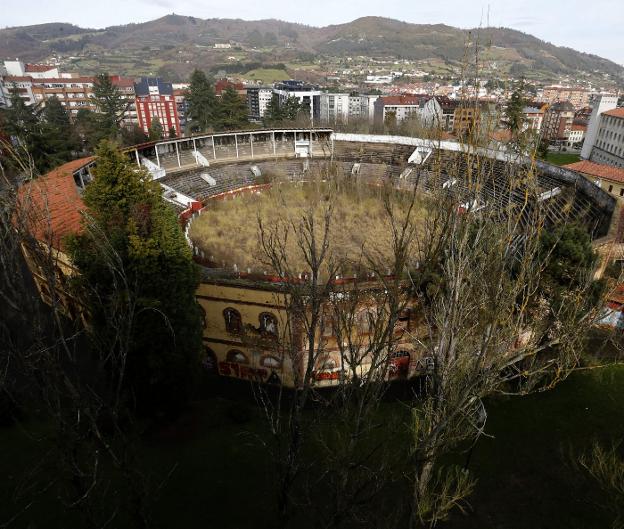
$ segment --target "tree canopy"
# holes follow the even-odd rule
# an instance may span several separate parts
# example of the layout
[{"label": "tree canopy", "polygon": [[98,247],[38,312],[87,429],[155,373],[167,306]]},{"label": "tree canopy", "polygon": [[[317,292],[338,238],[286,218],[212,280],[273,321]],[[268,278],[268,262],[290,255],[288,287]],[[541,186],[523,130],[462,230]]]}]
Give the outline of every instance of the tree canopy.
[{"label": "tree canopy", "polygon": [[248,109],[245,101],[233,87],[228,86],[222,93],[218,108],[216,120],[217,128],[223,130],[230,130],[239,129],[248,123]]},{"label": "tree canopy", "polygon": [[186,95],[186,99],[188,106],[187,115],[190,121],[191,129],[195,132],[204,132],[214,126],[217,102],[213,86],[203,71],[195,69],[192,74],[190,80],[190,86]]},{"label": "tree canopy", "polygon": [[[134,299],[136,304],[135,316],[128,359],[127,396],[135,399],[139,409],[156,413],[168,411],[181,405],[189,397],[198,368],[198,357],[201,346],[200,312],[194,296],[199,280],[198,273],[174,212],[162,199],[159,185],[144,171],[133,167],[113,143],[105,140],[97,150],[98,164],[94,171],[94,181],[85,189],[84,200],[89,212],[85,222],[85,232],[70,242],[72,259],[80,272],[77,285],[91,316],[94,336],[98,341],[98,334],[112,332],[106,320],[120,300]],[[111,256],[116,265],[110,267]]]}]

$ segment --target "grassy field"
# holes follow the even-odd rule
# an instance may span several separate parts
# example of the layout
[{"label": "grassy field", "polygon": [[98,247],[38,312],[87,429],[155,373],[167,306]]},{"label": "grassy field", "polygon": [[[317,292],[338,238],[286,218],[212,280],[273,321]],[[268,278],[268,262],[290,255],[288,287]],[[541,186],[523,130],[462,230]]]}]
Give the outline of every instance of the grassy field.
[{"label": "grassy field", "polygon": [[[490,398],[487,432],[491,437],[481,439],[470,458],[469,467],[479,479],[475,494],[470,498],[471,512],[466,516],[458,515],[438,527],[456,529],[603,529],[610,527],[608,515],[602,510],[600,490],[577,474],[569,464],[570,455],[585,450],[595,438],[607,444],[624,437],[624,365],[576,373],[552,391],[525,397]],[[228,389],[230,397],[210,397],[197,403],[173,425],[145,436],[141,452],[147,467],[162,477],[172,470],[157,504],[156,518],[159,527],[239,529],[272,527],[273,500],[270,459],[262,442],[265,437],[265,426],[254,405],[249,385],[236,383]],[[15,488],[50,446],[43,439],[45,430],[35,423],[0,429],[0,445],[3,449],[0,461],[0,523],[15,512]],[[15,527],[77,528],[72,511],[61,506],[52,492],[40,495],[17,521]],[[403,405],[390,402],[384,408],[386,414],[404,413]],[[462,455],[460,461],[464,462],[469,456]]]},{"label": "grassy field", "polygon": [[[237,266],[239,270],[251,269],[256,272],[265,271],[259,237],[258,218],[262,219],[265,226],[271,228],[278,223],[290,226],[299,224],[308,207],[312,206],[319,237],[324,223],[323,217],[330,203],[333,207],[330,225],[331,254],[345,262],[342,273],[349,273],[352,264],[358,261],[363,252],[378,253],[384,256],[392,256],[391,232],[388,223],[388,217],[381,198],[382,189],[366,186],[337,183],[330,186],[323,183],[309,183],[304,186],[289,184],[279,184],[260,194],[246,194],[232,200],[212,202],[191,225],[189,235],[211,261],[218,265]],[[292,270],[307,270],[303,255],[298,246],[295,237],[291,235],[286,248]],[[405,212],[408,205],[400,194],[395,194],[398,212]]]},{"label": "grassy field", "polygon": [[290,79],[289,74],[285,70],[279,69],[267,69],[262,68],[258,69],[251,70],[241,76],[246,79],[253,80],[258,80],[265,84],[270,84],[274,82],[279,81]]},{"label": "grassy field", "polygon": [[556,165],[564,165],[574,163],[580,160],[580,156],[576,153],[556,152],[549,152],[546,157],[545,160],[550,163]]}]

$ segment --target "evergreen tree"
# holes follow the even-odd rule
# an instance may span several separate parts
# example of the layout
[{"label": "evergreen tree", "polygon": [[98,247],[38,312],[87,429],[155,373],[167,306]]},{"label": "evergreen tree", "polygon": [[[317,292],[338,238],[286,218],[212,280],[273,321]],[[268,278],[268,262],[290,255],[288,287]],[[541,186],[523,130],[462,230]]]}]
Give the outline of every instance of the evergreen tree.
[{"label": "evergreen tree", "polygon": [[[73,262],[80,272],[76,281],[91,316],[94,339],[103,338],[111,331],[105,320],[120,299],[135,299],[137,303],[130,350],[128,354],[126,387],[128,398],[135,399],[140,411],[152,414],[177,410],[188,399],[199,367],[198,360],[201,347],[201,317],[194,295],[199,281],[198,272],[174,211],[162,200],[160,186],[143,170],[138,170],[110,141],[104,141],[97,150],[98,162],[94,172],[94,179],[83,195],[91,219],[84,233],[71,240],[69,246]],[[110,254],[115,255],[119,263],[114,267],[110,266]],[[125,270],[125,281],[118,280],[119,270]],[[106,234],[107,245],[101,243],[102,234]]]},{"label": "evergreen tree", "polygon": [[186,99],[188,106],[187,115],[189,119],[192,132],[202,132],[206,131],[214,125],[215,115],[217,104],[214,88],[202,70],[195,69],[192,74],[190,80],[190,86],[186,95]]},{"label": "evergreen tree", "polygon": [[96,76],[93,89],[94,95],[94,101],[99,113],[98,118],[100,124],[99,131],[103,137],[111,139],[117,137],[120,133],[120,124],[128,107],[128,103],[119,90],[113,83],[107,72]]},{"label": "evergreen tree", "polygon": [[148,137],[149,141],[160,141],[163,137],[163,128],[161,123],[158,117],[154,117],[152,120],[148,130]]},{"label": "evergreen tree", "polygon": [[75,151],[79,148],[76,134],[65,109],[57,97],[53,97],[47,100],[42,114],[43,120],[42,127],[42,131],[47,153],[47,166],[54,167],[71,160],[74,156]]},{"label": "evergreen tree", "polygon": [[37,106],[31,105],[27,105],[15,88],[10,90],[9,106],[4,112],[5,116],[4,120],[5,133],[31,157],[36,171],[43,173],[49,169],[48,155],[41,123],[41,109]]},{"label": "evergreen tree", "polygon": [[300,103],[298,99],[293,96],[289,96],[284,103],[283,107],[283,116],[285,120],[291,121],[295,121],[299,116],[299,114],[307,111],[309,116],[309,107]]},{"label": "evergreen tree", "polygon": [[525,119],[524,116],[524,108],[526,105],[526,99],[524,87],[524,81],[520,80],[516,85],[510,97],[506,110],[506,118],[504,122],[506,126],[512,133],[512,138],[517,138],[523,131]]},{"label": "evergreen tree", "polygon": [[216,123],[219,130],[230,130],[239,129],[248,124],[248,109],[246,103],[243,99],[233,87],[229,86],[222,92],[220,103],[219,101]]},{"label": "evergreen tree", "polygon": [[178,137],[175,127],[174,128],[173,126],[169,128],[168,133],[168,138],[173,139]]},{"label": "evergreen tree", "polygon": [[131,146],[140,144],[146,142],[148,138],[147,137],[144,132],[143,129],[136,124],[131,127],[123,127],[121,130],[122,142],[124,146]]},{"label": "evergreen tree", "polygon": [[80,109],[76,115],[74,123],[76,132],[82,141],[84,145],[89,151],[93,152],[103,137],[103,134],[101,130],[101,124],[96,113],[88,109]]}]

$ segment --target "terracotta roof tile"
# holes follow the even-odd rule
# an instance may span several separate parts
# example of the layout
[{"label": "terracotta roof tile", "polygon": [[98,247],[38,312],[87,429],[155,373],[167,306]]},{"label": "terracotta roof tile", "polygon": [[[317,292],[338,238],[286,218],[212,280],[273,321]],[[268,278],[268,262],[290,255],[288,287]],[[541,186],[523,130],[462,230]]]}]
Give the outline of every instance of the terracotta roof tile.
[{"label": "terracotta roof tile", "polygon": [[562,166],[565,168],[576,171],[592,177],[598,177],[613,181],[615,182],[624,183],[624,168],[620,168],[604,164],[601,164],[585,160]]},{"label": "terracotta roof tile", "polygon": [[380,98],[383,102],[384,105],[420,105],[421,101],[431,99],[431,96],[406,95],[391,96],[388,96]]},{"label": "terracotta roof tile", "polygon": [[20,206],[27,209],[27,217],[34,236],[60,250],[64,249],[63,240],[65,236],[80,232],[82,228],[81,218],[81,212],[85,207],[73,177],[73,173],[92,162],[94,158],[88,157],[69,162],[56,168],[48,173],[23,185],[19,191],[19,200]]},{"label": "terracotta roof tile", "polygon": [[602,116],[603,115],[620,118],[624,118],[624,107],[619,107],[621,108],[616,108],[602,113]]},{"label": "terracotta roof tile", "polygon": [[42,64],[26,64],[25,67],[25,71],[28,72],[46,72],[52,70],[54,70],[56,67],[50,65]]}]

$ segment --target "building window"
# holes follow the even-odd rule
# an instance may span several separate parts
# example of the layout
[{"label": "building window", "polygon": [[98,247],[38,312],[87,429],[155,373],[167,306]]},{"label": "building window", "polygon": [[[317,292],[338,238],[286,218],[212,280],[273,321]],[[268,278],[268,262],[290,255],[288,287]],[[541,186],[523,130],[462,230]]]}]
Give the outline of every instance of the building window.
[{"label": "building window", "polygon": [[608,192],[611,193],[613,189],[613,185],[609,185]]},{"label": "building window", "polygon": [[274,314],[268,313],[261,313],[259,317],[260,325],[260,330],[262,334],[266,334],[272,336],[277,337],[277,319]]},{"label": "building window", "polygon": [[217,370],[217,359],[216,355],[212,349],[208,346],[204,346],[204,356],[202,360],[202,364],[206,371],[212,374],[216,374]]},{"label": "building window", "polygon": [[236,310],[232,308],[226,308],[223,312],[225,323],[226,331],[232,334],[242,334],[242,319],[240,313]]},{"label": "building window", "polygon": [[624,196],[624,187],[620,189],[620,191],[619,196],[622,197]]},{"label": "building window", "polygon": [[243,364],[248,364],[249,362],[248,357],[240,350],[233,349],[228,352],[226,358],[227,362]]}]

